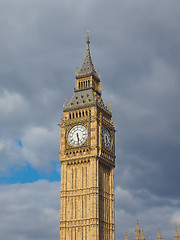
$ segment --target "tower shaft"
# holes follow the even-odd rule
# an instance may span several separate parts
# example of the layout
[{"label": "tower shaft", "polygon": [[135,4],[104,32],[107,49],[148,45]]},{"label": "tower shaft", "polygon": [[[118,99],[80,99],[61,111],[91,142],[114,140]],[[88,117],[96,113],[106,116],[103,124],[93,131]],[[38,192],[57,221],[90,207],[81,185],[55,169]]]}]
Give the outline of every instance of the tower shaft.
[{"label": "tower shaft", "polygon": [[[86,67],[80,69],[76,76],[75,91],[69,103],[63,107],[64,116],[62,117],[60,125],[61,129],[60,144],[61,181],[60,225],[60,240],[114,240],[114,169],[115,165],[114,128],[114,122],[111,120],[112,114],[104,103],[99,90],[99,84],[100,80],[97,75],[91,59],[89,47],[89,38],[88,36],[86,55],[82,66],[87,65]],[[86,84],[80,85],[88,76],[92,80],[90,85]]]}]

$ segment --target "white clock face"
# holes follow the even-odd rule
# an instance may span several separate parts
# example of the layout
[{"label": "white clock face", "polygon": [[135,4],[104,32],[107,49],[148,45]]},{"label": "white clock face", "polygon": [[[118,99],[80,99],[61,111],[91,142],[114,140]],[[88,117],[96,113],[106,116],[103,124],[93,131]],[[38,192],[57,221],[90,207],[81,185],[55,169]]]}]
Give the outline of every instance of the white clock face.
[{"label": "white clock face", "polygon": [[103,128],[102,133],[102,141],[106,149],[107,147],[108,151],[111,147],[111,143],[112,145],[111,140],[111,135],[108,129],[107,128]]},{"label": "white clock face", "polygon": [[70,145],[75,146],[79,146],[81,145],[86,141],[87,137],[87,129],[82,125],[77,125],[73,127],[72,127],[69,132],[68,135],[68,141]]}]

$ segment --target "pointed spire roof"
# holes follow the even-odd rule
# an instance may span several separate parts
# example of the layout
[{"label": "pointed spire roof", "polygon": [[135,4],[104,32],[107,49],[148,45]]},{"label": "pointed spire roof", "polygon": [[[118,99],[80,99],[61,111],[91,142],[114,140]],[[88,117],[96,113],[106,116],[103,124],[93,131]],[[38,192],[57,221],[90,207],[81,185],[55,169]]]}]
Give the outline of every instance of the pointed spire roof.
[{"label": "pointed spire roof", "polygon": [[158,237],[157,235],[157,240],[162,240],[162,237],[160,232],[160,228],[159,227]]},{"label": "pointed spire roof", "polygon": [[141,240],[145,240],[144,232],[142,228],[142,231]]},{"label": "pointed spire roof", "polygon": [[179,235],[177,230],[177,226],[176,225],[176,229],[174,237],[175,237],[175,240],[179,240]]},{"label": "pointed spire roof", "polygon": [[137,218],[137,225],[135,229],[135,240],[140,240],[141,238],[141,230],[139,226],[138,216]]},{"label": "pointed spire roof", "polygon": [[141,230],[139,226],[139,222],[138,217],[137,215],[137,225],[135,231],[136,232],[140,232]]},{"label": "pointed spire roof", "polygon": [[129,240],[128,232],[126,230],[126,233],[125,240]]},{"label": "pointed spire roof", "polygon": [[86,43],[87,44],[85,57],[84,57],[82,65],[78,72],[76,74],[76,78],[79,78],[91,76],[93,75],[96,79],[96,80],[100,81],[100,79],[97,73],[96,72],[95,68],[93,64],[90,52],[90,46],[89,48],[90,42],[89,30],[88,32],[87,30]]}]

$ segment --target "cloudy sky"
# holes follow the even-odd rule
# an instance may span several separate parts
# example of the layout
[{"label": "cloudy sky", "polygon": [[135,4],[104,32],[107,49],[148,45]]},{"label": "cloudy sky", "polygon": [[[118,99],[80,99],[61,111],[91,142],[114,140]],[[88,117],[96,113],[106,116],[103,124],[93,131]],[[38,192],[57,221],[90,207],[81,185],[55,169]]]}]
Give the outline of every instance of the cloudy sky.
[{"label": "cloudy sky", "polygon": [[143,227],[146,238],[156,239],[159,226],[164,240],[169,240],[173,239],[176,223],[180,233],[180,104],[180,32],[179,28],[180,18],[180,0],[85,0],[0,0],[0,240],[54,240],[59,238],[60,165],[58,161],[59,141],[59,129],[60,115],[65,96],[69,100],[73,93],[74,82],[76,67],[80,67],[85,53],[85,41],[86,31],[90,29],[91,41],[91,52],[95,68],[100,70],[104,102],[111,103],[117,131],[116,136],[115,201],[116,221],[116,239],[124,239],[127,228],[130,239],[134,239],[134,232],[137,214],[139,218],[140,227]]}]

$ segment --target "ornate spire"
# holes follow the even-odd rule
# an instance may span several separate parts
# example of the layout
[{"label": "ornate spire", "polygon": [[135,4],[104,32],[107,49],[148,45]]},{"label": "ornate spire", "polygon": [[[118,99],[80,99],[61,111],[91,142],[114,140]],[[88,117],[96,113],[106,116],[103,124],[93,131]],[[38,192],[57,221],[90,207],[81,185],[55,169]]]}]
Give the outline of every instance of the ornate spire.
[{"label": "ornate spire", "polygon": [[160,228],[159,227],[158,237],[157,235],[157,240],[162,240],[162,237],[160,232]]},{"label": "ornate spire", "polygon": [[141,240],[145,240],[144,232],[142,228],[142,231]]},{"label": "ornate spire", "polygon": [[90,46],[89,48],[90,42],[89,30],[88,32],[87,30],[86,42],[87,46],[86,49],[86,53],[81,67],[77,73],[76,74],[76,79],[85,77],[92,76],[97,80],[100,81],[100,79],[97,73],[96,72],[96,71],[92,62],[90,51]]},{"label": "ornate spire", "polygon": [[177,226],[175,226],[176,228],[175,235],[174,236],[175,240],[179,240],[179,235],[177,230]]},{"label": "ornate spire", "polygon": [[128,232],[126,230],[126,233],[125,240],[129,240]]},{"label": "ornate spire", "polygon": [[135,240],[140,240],[141,238],[141,230],[139,226],[138,216],[137,218],[137,225],[135,231]]}]

